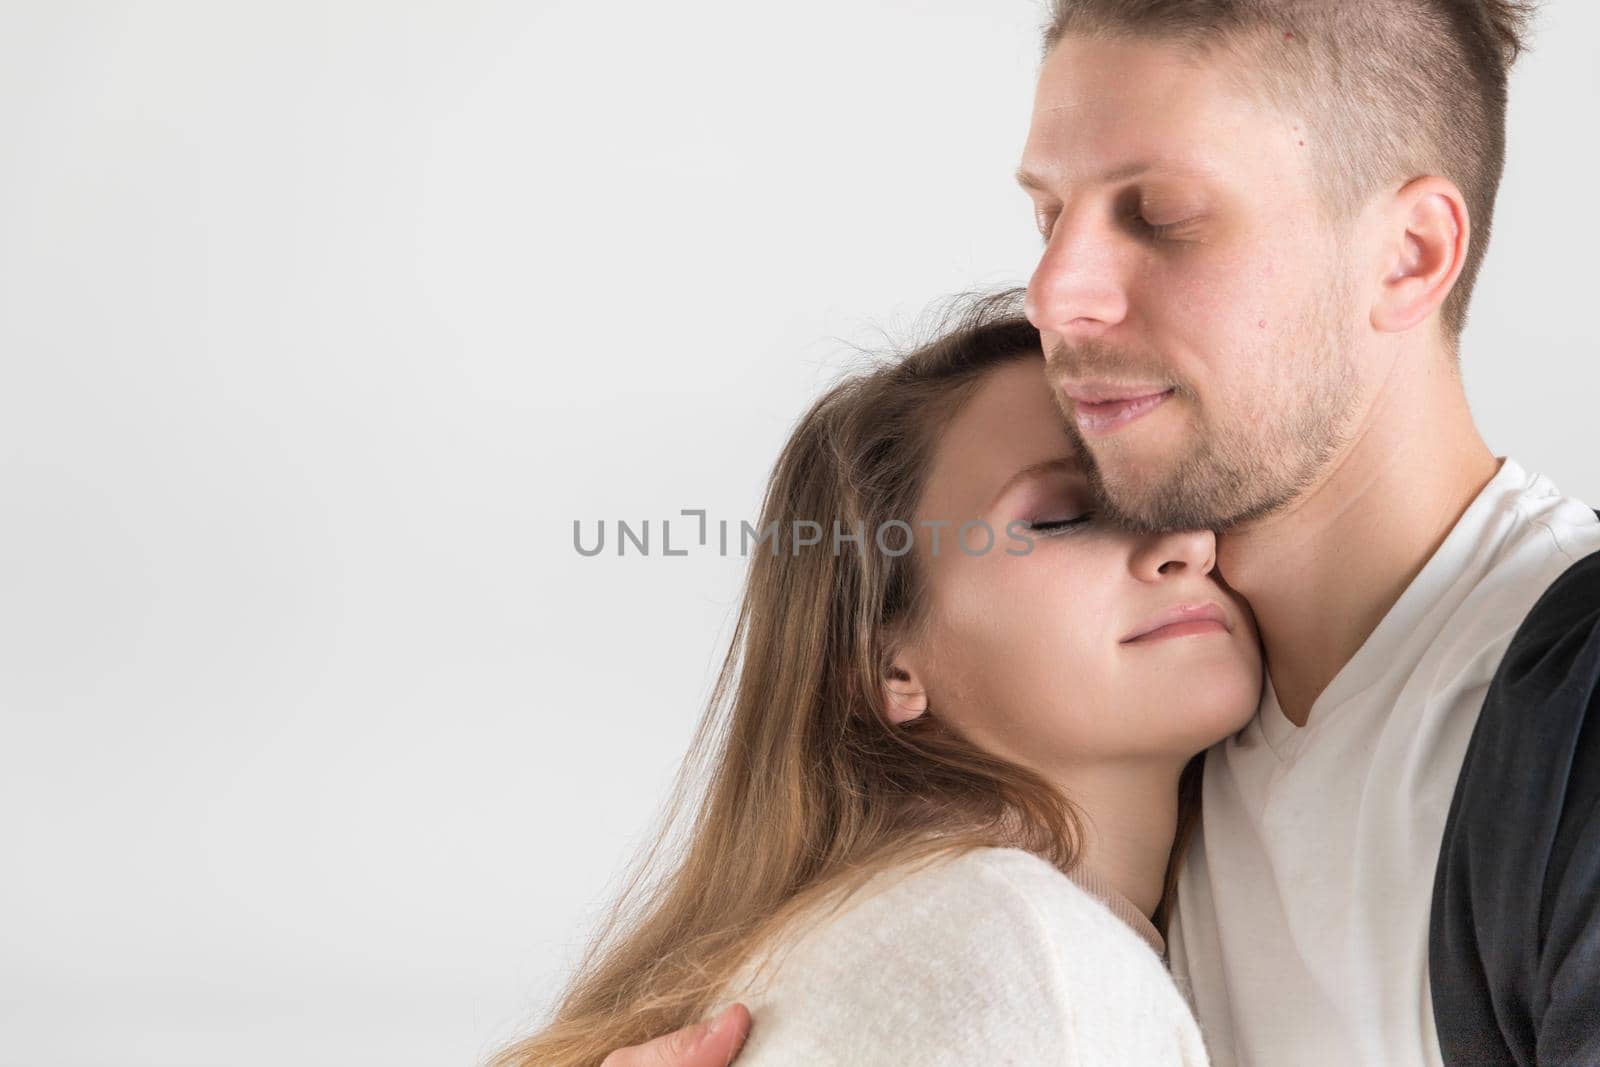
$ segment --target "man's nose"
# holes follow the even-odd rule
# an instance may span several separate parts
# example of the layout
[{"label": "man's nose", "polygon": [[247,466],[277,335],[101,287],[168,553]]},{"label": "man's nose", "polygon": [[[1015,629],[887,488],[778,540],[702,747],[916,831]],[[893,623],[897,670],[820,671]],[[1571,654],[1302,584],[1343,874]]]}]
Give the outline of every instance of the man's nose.
[{"label": "man's nose", "polygon": [[1122,261],[1111,233],[1090,219],[1062,216],[1055,224],[1045,251],[1028,285],[1025,309],[1028,318],[1041,333],[1068,341],[1094,339],[1124,320],[1129,309]]}]

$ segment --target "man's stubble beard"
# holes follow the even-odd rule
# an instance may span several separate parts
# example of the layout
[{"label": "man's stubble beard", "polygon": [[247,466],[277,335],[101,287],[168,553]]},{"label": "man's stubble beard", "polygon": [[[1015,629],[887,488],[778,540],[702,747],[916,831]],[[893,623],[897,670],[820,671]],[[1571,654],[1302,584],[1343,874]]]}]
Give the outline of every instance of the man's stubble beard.
[{"label": "man's stubble beard", "polygon": [[[1047,362],[1056,372],[1070,368],[1074,377],[1091,377],[1088,371],[1169,385],[1174,391],[1169,401],[1187,409],[1191,434],[1178,445],[1183,458],[1163,470],[1117,462],[1124,451],[1115,437],[1094,445],[1082,438],[1070,416],[1066,425],[1080,453],[1100,515],[1137,533],[1163,533],[1197,529],[1222,530],[1262,518],[1283,509],[1313,485],[1348,442],[1351,415],[1359,396],[1345,316],[1349,306],[1346,276],[1338,271],[1311,301],[1297,328],[1272,346],[1248,354],[1267,372],[1257,376],[1264,388],[1233,407],[1228,425],[1217,426],[1197,402],[1194,388],[1165,374],[1155,377],[1102,345],[1094,344],[1052,349]],[[1270,365],[1292,350],[1296,376],[1273,379]]]}]

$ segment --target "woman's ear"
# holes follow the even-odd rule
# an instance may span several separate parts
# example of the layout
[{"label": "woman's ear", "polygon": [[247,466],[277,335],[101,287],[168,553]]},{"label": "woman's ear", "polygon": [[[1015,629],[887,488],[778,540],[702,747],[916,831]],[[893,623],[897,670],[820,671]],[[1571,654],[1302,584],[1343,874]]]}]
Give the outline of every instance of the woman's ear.
[{"label": "woman's ear", "polygon": [[890,722],[895,725],[900,725],[924,715],[928,710],[928,701],[926,689],[919,671],[911,664],[907,656],[897,656],[886,671],[883,681],[884,702]]}]

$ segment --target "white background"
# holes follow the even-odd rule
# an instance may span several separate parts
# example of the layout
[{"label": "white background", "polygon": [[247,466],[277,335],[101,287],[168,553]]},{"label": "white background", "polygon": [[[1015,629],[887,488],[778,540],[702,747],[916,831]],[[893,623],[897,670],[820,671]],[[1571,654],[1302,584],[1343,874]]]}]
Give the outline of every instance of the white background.
[{"label": "white background", "polygon": [[[743,564],[702,549],[684,558],[578,558],[571,521],[663,519],[692,506],[733,521],[753,516],[765,475],[793,417],[880,328],[898,337],[941,294],[1026,280],[1037,246],[1026,202],[1010,183],[1026,127],[1039,11],[1030,0],[470,2],[8,3],[0,8],[0,1057],[5,1065],[471,1064],[547,1005],[623,863],[650,825],[706,696],[734,608]],[[1510,171],[1464,357],[1472,401],[1493,447],[1600,502],[1593,409],[1600,384],[1592,250],[1600,244],[1593,194],[1600,11],[1580,0],[1558,0],[1514,83]]]}]

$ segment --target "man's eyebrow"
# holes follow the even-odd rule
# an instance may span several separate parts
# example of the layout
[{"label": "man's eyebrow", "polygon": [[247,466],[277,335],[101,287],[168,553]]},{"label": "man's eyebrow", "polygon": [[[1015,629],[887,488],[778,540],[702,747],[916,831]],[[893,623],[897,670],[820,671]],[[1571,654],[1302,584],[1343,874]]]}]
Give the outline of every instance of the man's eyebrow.
[{"label": "man's eyebrow", "polygon": [[[1153,171],[1164,171],[1176,174],[1203,177],[1211,173],[1202,167],[1173,160],[1137,160],[1123,164],[1090,179],[1091,184],[1110,184],[1131,180]],[[1016,182],[1026,190],[1049,194],[1054,193],[1050,182],[1046,177],[1029,170],[1025,164],[1014,175]]]},{"label": "man's eyebrow", "polygon": [[1026,190],[1037,192],[1047,192],[1048,188],[1044,180],[1034,175],[1025,168],[1019,168],[1014,176],[1016,182]]},{"label": "man's eyebrow", "polygon": [[1074,454],[1052,458],[1028,465],[1013,473],[1002,485],[990,503],[990,510],[1015,486],[1030,479],[1056,473],[1079,473],[1083,469],[1079,460]]}]

